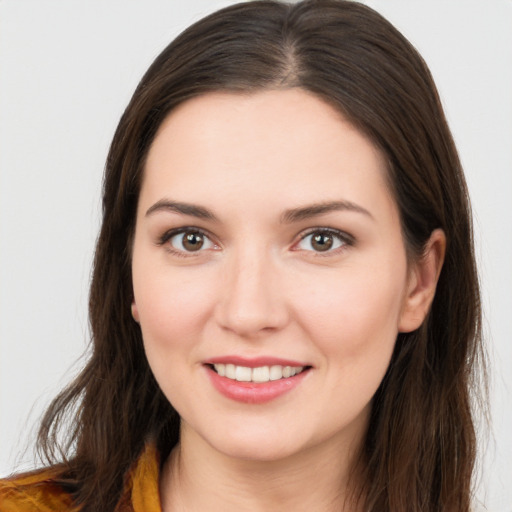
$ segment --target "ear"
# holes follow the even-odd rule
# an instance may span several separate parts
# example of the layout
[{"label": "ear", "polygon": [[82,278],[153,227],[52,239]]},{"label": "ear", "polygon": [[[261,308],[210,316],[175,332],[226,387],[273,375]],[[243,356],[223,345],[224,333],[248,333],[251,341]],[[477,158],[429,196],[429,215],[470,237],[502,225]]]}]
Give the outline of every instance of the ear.
[{"label": "ear", "polygon": [[436,229],[432,233],[426,245],[425,251],[421,258],[410,267],[409,274],[408,283],[398,327],[399,332],[410,332],[420,327],[428,313],[434,297],[438,280],[444,260],[446,247],[446,237],[442,229]]},{"label": "ear", "polygon": [[131,304],[131,313],[134,320],[138,323],[140,323],[140,319],[138,309],[134,299]]}]

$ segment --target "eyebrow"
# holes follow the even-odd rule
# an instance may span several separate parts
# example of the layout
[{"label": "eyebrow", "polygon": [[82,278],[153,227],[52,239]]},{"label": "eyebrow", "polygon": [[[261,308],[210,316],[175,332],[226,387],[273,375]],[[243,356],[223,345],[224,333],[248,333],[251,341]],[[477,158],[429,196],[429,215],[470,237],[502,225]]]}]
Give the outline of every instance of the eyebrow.
[{"label": "eyebrow", "polygon": [[206,220],[218,221],[217,217],[209,210],[201,206],[188,203],[179,202],[163,199],[158,201],[147,210],[146,215],[147,216],[159,211],[169,211],[181,214],[195,217]]},{"label": "eyebrow", "polygon": [[281,215],[281,223],[291,223],[300,221],[332,212],[339,211],[350,211],[363,214],[373,219],[373,217],[369,211],[358,205],[349,201],[341,200],[343,201],[335,201],[323,202],[287,210]]},{"label": "eyebrow", "polygon": [[[369,211],[362,207],[349,201],[342,200],[317,203],[301,207],[286,210],[280,217],[280,223],[287,224],[296,222],[337,211],[350,211],[363,214],[373,219],[373,217]],[[211,221],[218,222],[219,220],[213,212],[204,207],[190,203],[179,202],[166,199],[161,199],[151,206],[144,215],[148,216],[159,211],[168,211]]]}]

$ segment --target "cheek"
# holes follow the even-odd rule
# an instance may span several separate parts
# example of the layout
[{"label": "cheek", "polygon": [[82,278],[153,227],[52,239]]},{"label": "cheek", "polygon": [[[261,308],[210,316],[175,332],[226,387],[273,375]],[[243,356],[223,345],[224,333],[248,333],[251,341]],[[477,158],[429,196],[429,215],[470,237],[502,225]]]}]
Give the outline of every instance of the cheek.
[{"label": "cheek", "polygon": [[318,282],[314,292],[301,294],[301,300],[295,301],[300,311],[297,316],[302,318],[302,328],[309,332],[310,337],[330,363],[352,370],[364,366],[387,367],[398,332],[398,322],[401,309],[403,288],[403,277],[387,268],[380,268],[370,272],[366,269],[353,268],[338,275],[327,276],[324,282]]},{"label": "cheek", "polygon": [[181,412],[187,411],[192,399],[182,385],[187,380],[192,388],[196,385],[192,379],[197,378],[197,371],[190,375],[190,369],[196,366],[199,359],[198,354],[204,334],[204,326],[210,314],[212,299],[203,285],[204,281],[192,276],[189,268],[186,272],[180,272],[165,266],[159,269],[139,269],[134,265],[133,273],[134,293],[140,317],[140,324],[146,356],[155,378],[164,394],[172,405]]},{"label": "cheek", "polygon": [[198,339],[202,326],[209,315],[212,302],[211,293],[204,284],[204,279],[198,279],[190,269],[185,272],[180,272],[171,268],[151,269],[142,268],[134,264],[133,269],[133,278],[135,299],[139,313],[145,347],[149,358],[154,354],[163,357],[167,354],[172,357],[170,350],[175,351],[186,349],[192,341]]}]

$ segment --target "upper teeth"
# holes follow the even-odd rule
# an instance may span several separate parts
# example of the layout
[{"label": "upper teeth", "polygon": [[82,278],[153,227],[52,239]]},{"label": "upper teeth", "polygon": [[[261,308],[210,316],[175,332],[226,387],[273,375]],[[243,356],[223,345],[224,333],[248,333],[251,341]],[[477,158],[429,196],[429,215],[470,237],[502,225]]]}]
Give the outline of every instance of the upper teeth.
[{"label": "upper teeth", "polygon": [[252,368],[230,364],[213,364],[214,368],[219,375],[235,380],[243,382],[254,382],[261,383],[291,377],[303,371],[304,367],[297,367],[276,365],[272,366],[264,366]]}]

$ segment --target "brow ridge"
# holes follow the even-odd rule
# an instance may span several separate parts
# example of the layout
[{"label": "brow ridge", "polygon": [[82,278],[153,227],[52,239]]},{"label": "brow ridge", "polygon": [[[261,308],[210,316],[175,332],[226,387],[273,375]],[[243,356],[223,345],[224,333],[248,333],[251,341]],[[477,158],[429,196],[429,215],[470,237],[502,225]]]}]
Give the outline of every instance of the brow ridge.
[{"label": "brow ridge", "polygon": [[[373,218],[370,212],[364,208],[352,202],[344,200],[332,201],[317,203],[286,210],[280,217],[280,223],[287,224],[297,222],[336,211],[350,211],[362,214]],[[174,201],[167,199],[161,199],[154,204],[146,211],[146,217],[158,211],[168,211],[191,216],[206,220],[219,221],[214,213],[205,207],[189,203]]]},{"label": "brow ridge", "polygon": [[218,220],[216,216],[211,211],[204,207],[194,204],[174,201],[166,199],[161,199],[151,206],[147,211],[145,215],[148,216],[159,211],[169,211],[181,214],[195,217],[207,220],[216,221]]},{"label": "brow ridge", "polygon": [[336,211],[349,211],[359,213],[373,218],[370,212],[366,209],[352,202],[344,200],[339,200],[337,201],[333,201],[323,202],[287,210],[281,215],[281,223],[293,223]]}]

